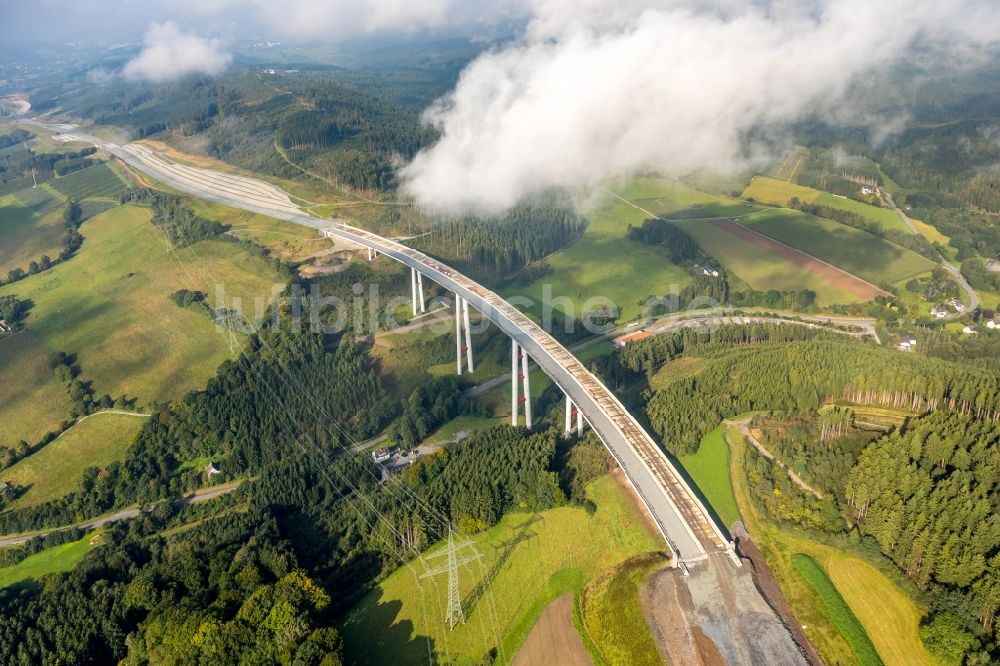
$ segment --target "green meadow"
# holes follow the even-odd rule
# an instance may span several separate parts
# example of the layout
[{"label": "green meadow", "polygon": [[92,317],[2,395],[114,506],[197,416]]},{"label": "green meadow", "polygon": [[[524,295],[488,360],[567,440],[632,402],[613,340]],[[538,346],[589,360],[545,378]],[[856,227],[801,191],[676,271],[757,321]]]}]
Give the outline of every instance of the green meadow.
[{"label": "green meadow", "polygon": [[87,534],[80,540],[48,548],[32,555],[14,565],[0,568],[0,588],[6,588],[16,584],[28,581],[37,581],[44,575],[69,571],[89,552],[99,545],[100,539],[100,533],[95,534]]},{"label": "green meadow", "polygon": [[[482,557],[461,568],[460,587],[466,609],[466,622],[450,630],[443,620],[447,596],[447,575],[421,579],[425,566],[415,559],[393,573],[351,610],[340,623],[350,663],[372,664],[425,662],[433,653],[439,661],[458,664],[477,664],[494,647],[501,664],[510,662],[548,602],[567,592],[578,594],[589,581],[635,556],[660,550],[663,545],[621,485],[610,474],[592,483],[587,492],[597,508],[593,513],[569,505],[536,514],[514,513],[506,515],[496,527],[468,538]],[[481,597],[470,596],[470,590],[486,579]]]},{"label": "green meadow", "polygon": [[[83,246],[71,260],[0,289],[0,295],[13,294],[32,303],[24,325],[48,353],[60,351],[76,354],[85,380],[92,381],[96,394],[127,395],[148,402],[176,399],[203,384],[232,353],[228,339],[205,313],[177,307],[168,296],[180,288],[204,291],[214,305],[218,288],[231,306],[233,297],[240,298],[245,311],[252,315],[254,301],[269,302],[277,276],[268,262],[251,255],[234,242],[206,241],[174,251],[159,230],[149,222],[150,210],[132,205],[113,208],[87,221],[82,228],[85,238]],[[18,360],[0,348],[0,372],[5,373]]]},{"label": "green meadow", "polygon": [[760,233],[815,257],[875,284],[894,284],[932,270],[935,263],[907,249],[867,232],[821,218],[792,211],[776,210],[755,215],[745,222],[748,227]]},{"label": "green meadow", "polygon": [[148,417],[113,413],[97,413],[82,420],[59,437],[6,470],[0,473],[0,478],[19,488],[27,488],[26,492],[7,506],[15,508],[37,504],[60,497],[75,489],[84,469],[91,466],[103,467],[114,461],[123,459],[128,448]]}]

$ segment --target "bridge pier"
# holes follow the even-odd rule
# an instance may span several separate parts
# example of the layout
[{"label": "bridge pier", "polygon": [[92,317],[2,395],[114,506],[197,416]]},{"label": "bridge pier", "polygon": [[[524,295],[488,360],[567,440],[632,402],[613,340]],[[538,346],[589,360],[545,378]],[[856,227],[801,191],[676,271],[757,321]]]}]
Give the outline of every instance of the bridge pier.
[{"label": "bridge pier", "polygon": [[468,302],[455,294],[455,326],[457,374],[461,375],[463,371],[463,355],[466,361],[465,366],[470,374],[474,371],[474,366],[472,350],[470,318]]},{"label": "bridge pier", "polygon": [[[573,434],[583,435],[584,423],[582,412],[572,401],[567,393],[565,400],[564,436],[568,437]],[[575,417],[575,428],[574,425],[574,415]]]},{"label": "bridge pier", "polygon": [[419,313],[423,313],[426,311],[422,277],[422,273],[411,267],[411,298],[413,315],[415,316]]},{"label": "bridge pier", "polygon": [[370,248],[367,248],[368,256],[368,260],[371,261],[378,257],[378,252],[376,249],[372,248],[368,247]]},{"label": "bridge pier", "polygon": [[[512,425],[517,426],[520,409],[520,404],[524,403],[525,425],[528,429],[532,427],[532,418],[530,388],[530,377],[528,369],[529,360],[526,351],[512,338],[511,364],[512,405],[511,412]],[[523,391],[523,397],[518,397],[519,383]]]}]

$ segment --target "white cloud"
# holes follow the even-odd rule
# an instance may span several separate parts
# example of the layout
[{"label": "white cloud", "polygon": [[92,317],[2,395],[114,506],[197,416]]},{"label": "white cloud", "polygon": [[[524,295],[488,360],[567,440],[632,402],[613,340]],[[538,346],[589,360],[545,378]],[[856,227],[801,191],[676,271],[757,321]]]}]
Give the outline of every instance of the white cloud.
[{"label": "white cloud", "polygon": [[597,0],[536,0],[533,20],[520,43],[481,56],[464,70],[454,91],[427,111],[426,118],[440,129],[443,138],[402,170],[406,188],[422,203],[450,207],[507,208],[528,194],[554,186],[575,187],[651,167],[687,169],[738,164],[742,137],[752,129],[791,122],[817,112],[844,119],[853,112],[847,96],[855,82],[905,56],[913,42],[926,31],[941,39],[956,36],[996,41],[998,34],[969,17],[981,16],[982,2],[922,0],[778,0],[757,3],[629,0],[611,5]]},{"label": "white cloud", "polygon": [[219,41],[215,39],[206,39],[192,33],[184,33],[174,22],[169,21],[162,23],[154,23],[145,34],[143,50],[123,67],[123,75],[129,79],[143,79],[153,82],[164,82],[177,79],[193,73],[216,75],[225,70],[232,60],[232,55],[223,50]]}]

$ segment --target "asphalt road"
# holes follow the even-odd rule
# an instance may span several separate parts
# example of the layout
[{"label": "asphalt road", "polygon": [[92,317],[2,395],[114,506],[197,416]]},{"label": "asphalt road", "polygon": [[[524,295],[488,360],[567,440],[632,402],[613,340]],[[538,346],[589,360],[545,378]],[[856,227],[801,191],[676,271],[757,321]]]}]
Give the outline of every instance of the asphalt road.
[{"label": "asphalt road", "polygon": [[[10,546],[22,544],[33,538],[70,529],[81,529],[87,531],[95,529],[107,524],[136,517],[144,510],[150,510],[136,507],[130,507],[117,512],[72,525],[49,529],[26,534],[10,536],[0,538],[0,548]],[[172,500],[173,504],[182,505],[200,503],[232,492],[240,486],[242,479],[197,490],[182,497]]]},{"label": "asphalt road", "polygon": [[[966,299],[969,304],[965,310],[948,315],[945,319],[953,319],[958,318],[975,310],[980,307],[980,302],[978,296],[973,288],[968,283],[959,269],[954,266],[939,254],[940,264],[952,277],[959,285],[966,295]],[[883,195],[886,201],[895,212],[904,222],[915,235],[919,233],[912,221],[896,204],[891,195],[887,191],[883,191]]]}]

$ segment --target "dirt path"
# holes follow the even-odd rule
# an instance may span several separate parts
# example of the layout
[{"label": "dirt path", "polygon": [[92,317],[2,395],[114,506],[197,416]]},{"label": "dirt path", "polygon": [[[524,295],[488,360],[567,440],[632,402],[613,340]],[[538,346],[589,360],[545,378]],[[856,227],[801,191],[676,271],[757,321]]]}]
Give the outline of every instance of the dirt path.
[{"label": "dirt path", "polygon": [[512,662],[514,666],[593,666],[593,661],[586,650],[573,622],[573,597],[571,593],[565,593],[553,601],[545,608]]},{"label": "dirt path", "polygon": [[758,452],[766,458],[774,462],[787,472],[790,479],[804,491],[811,494],[818,499],[824,499],[823,494],[809,485],[795,472],[786,466],[784,462],[774,456],[753,434],[748,427],[748,420],[734,421],[726,420],[725,423],[735,426],[739,429],[744,436]]},{"label": "dirt path", "polygon": [[824,281],[865,300],[871,300],[878,296],[887,296],[886,292],[858,277],[819,259],[755,231],[745,226],[723,219],[708,221],[713,226],[729,233],[746,242],[753,247],[780,257],[801,268]]}]

